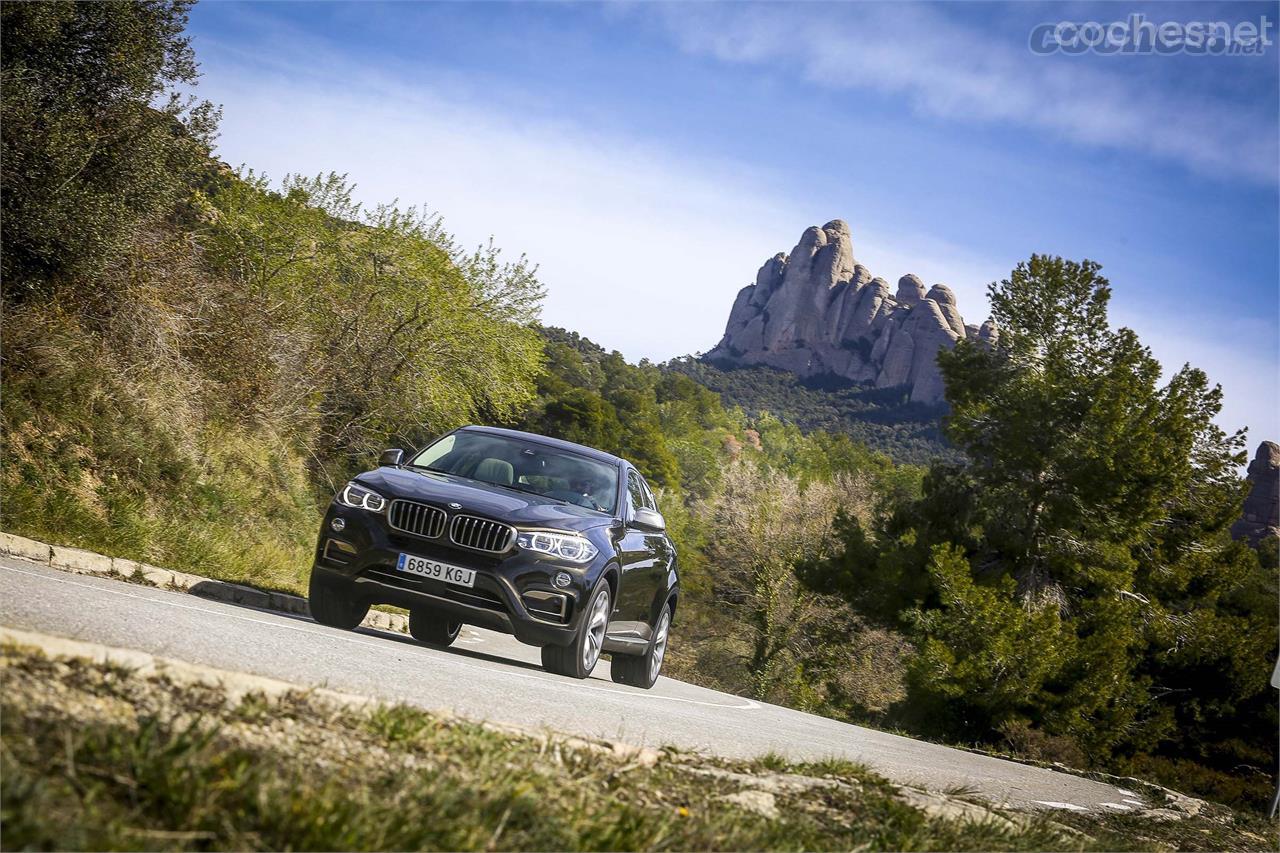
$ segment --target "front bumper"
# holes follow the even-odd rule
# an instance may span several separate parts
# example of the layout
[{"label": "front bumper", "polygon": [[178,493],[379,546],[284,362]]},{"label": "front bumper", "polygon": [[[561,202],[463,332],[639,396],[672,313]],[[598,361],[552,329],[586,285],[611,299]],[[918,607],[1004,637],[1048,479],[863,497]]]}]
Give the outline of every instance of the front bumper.
[{"label": "front bumper", "polygon": [[[334,504],[325,515],[316,549],[314,570],[331,583],[349,582],[351,595],[372,603],[380,603],[409,608],[428,608],[454,620],[511,634],[530,645],[567,645],[573,640],[582,616],[583,605],[601,571],[595,563],[585,567],[568,566],[540,555],[516,550],[497,556],[452,545],[445,537],[427,538],[390,529],[383,515]],[[402,552],[434,559],[476,571],[474,587],[469,588],[399,572],[395,567]],[[572,581],[567,589],[555,586],[551,580],[559,571],[568,573]],[[341,532],[332,531],[331,520],[342,517],[345,526]]]}]

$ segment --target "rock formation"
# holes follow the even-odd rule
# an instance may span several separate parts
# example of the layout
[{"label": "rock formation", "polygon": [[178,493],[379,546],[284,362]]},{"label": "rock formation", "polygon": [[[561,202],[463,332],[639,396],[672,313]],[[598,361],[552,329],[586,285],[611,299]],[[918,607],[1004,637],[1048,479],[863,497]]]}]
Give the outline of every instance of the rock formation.
[{"label": "rock formation", "polygon": [[1266,539],[1280,537],[1280,445],[1270,441],[1264,441],[1260,445],[1253,460],[1248,467],[1247,479],[1250,484],[1250,490],[1243,507],[1242,517],[1231,527],[1232,536],[1237,539],[1247,539],[1256,545]]},{"label": "rock formation", "polygon": [[849,225],[836,219],[822,227],[808,227],[790,255],[778,253],[760,268],[755,283],[740,290],[731,310],[723,339],[706,357],[715,362],[744,365],[766,365],[804,376],[834,375],[873,387],[909,386],[911,400],[935,404],[943,399],[944,386],[936,361],[938,351],[968,337],[992,344],[996,333],[990,321],[979,327],[965,324],[950,288],[939,283],[927,289],[920,277],[908,274],[899,279],[895,292],[885,280],[874,276],[853,257]]}]

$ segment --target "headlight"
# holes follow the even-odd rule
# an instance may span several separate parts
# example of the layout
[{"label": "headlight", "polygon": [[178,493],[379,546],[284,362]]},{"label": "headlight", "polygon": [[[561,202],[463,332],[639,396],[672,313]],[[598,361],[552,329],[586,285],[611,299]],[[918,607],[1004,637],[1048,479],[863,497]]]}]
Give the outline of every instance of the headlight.
[{"label": "headlight", "polygon": [[520,548],[555,557],[571,563],[588,563],[597,555],[598,549],[586,538],[575,534],[535,531],[520,533],[516,539]]},{"label": "headlight", "polygon": [[338,493],[338,501],[346,506],[368,510],[374,512],[380,512],[385,509],[387,502],[382,496],[375,492],[354,482],[350,482]]}]

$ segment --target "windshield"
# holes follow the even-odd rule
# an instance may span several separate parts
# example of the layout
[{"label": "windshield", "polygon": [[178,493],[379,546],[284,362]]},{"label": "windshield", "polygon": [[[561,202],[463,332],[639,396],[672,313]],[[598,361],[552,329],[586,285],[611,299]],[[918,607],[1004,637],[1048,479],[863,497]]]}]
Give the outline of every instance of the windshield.
[{"label": "windshield", "polygon": [[446,436],[420,452],[410,463],[414,467],[456,475],[542,496],[610,514],[615,512],[618,488],[618,472],[616,467],[573,452],[509,437],[461,430]]}]

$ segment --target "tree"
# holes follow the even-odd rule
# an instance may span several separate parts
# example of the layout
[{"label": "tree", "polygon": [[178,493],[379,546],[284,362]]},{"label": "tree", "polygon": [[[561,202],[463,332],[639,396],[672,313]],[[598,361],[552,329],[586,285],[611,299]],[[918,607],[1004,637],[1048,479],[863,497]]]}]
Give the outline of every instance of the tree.
[{"label": "tree", "polygon": [[[981,736],[1018,717],[1040,717],[1048,681],[1060,673],[1065,662],[1075,651],[1074,635],[1064,629],[1060,613],[1054,608],[1025,609],[1014,596],[1014,581],[1007,576],[994,584],[975,584],[968,562],[958,548],[942,545],[933,548],[927,568],[940,597],[940,607],[911,611],[908,615],[922,639],[920,651],[910,666],[909,681],[913,694],[931,699],[911,714],[934,731]],[[979,723],[970,731],[970,720]]]},{"label": "tree", "polygon": [[2,275],[12,299],[62,277],[94,274],[122,247],[138,224],[168,214],[205,166],[218,115],[213,106],[179,93],[195,84],[198,74],[185,27],[190,0],[84,3],[64,2],[6,3],[0,9],[4,38],[4,66],[0,76],[0,176],[4,230]]},{"label": "tree", "polygon": [[[1243,493],[1233,471],[1243,460],[1243,435],[1226,436],[1211,420],[1221,408],[1221,391],[1200,371],[1185,365],[1161,386],[1159,364],[1130,329],[1110,329],[1106,311],[1111,288],[1096,264],[1035,255],[990,291],[993,316],[1001,332],[993,349],[966,342],[939,357],[951,408],[945,431],[970,459],[963,473],[943,480],[925,499],[924,516],[929,517],[929,500],[954,496],[957,477],[964,477],[969,521],[978,534],[965,540],[976,576],[994,584],[1011,578],[1024,608],[1057,610],[1075,635],[1076,649],[1049,683],[1038,721],[1104,749],[1121,743],[1147,747],[1169,734],[1168,717],[1157,701],[1162,688],[1143,665],[1149,640],[1178,619],[1162,605],[1172,574],[1185,586],[1210,577],[1222,559],[1220,552],[1196,568],[1183,555],[1223,549],[1223,526],[1238,512]],[[1001,631],[992,631],[992,643],[1003,641]]]},{"label": "tree", "polygon": [[504,265],[491,244],[472,255],[460,251],[435,214],[383,204],[368,211],[352,200],[352,186],[344,175],[286,176],[278,190],[250,171],[242,176],[225,175],[194,200],[205,211],[196,238],[212,271],[238,281],[270,309],[274,323],[288,330],[287,345],[301,351],[301,370],[284,384],[315,434],[314,456],[322,479],[336,482],[392,440],[411,447],[467,421],[510,419],[530,402],[543,355],[539,337],[528,324],[543,290],[524,260]]},{"label": "tree", "polygon": [[1010,279],[990,289],[992,312],[1000,330],[999,343],[991,350],[967,341],[939,357],[952,410],[946,422],[946,435],[967,453],[983,513],[980,520],[987,545],[1018,580],[1021,592],[1032,597],[1069,588],[1092,592],[1132,590],[1133,567],[1127,555],[1108,552],[1107,545],[1126,545],[1147,536],[1180,498],[1195,489],[1202,476],[1217,476],[1242,458],[1243,436],[1223,437],[1211,421],[1221,407],[1221,390],[1209,387],[1204,372],[1185,366],[1160,388],[1160,366],[1130,329],[1110,330],[1105,311],[1111,288],[1096,264],[1037,256],[1015,269]]},{"label": "tree", "polygon": [[[931,719],[957,737],[992,737],[1007,724],[1025,722],[1051,734],[1068,735],[1100,757],[1182,743],[1187,736],[1221,737],[1233,711],[1265,691],[1265,649],[1275,650],[1275,607],[1257,608],[1268,582],[1252,555],[1230,542],[1226,529],[1244,499],[1237,468],[1243,461],[1243,434],[1227,435],[1212,422],[1221,407],[1221,391],[1200,371],[1185,365],[1162,384],[1160,366],[1131,330],[1110,328],[1106,310],[1111,288],[1097,264],[1036,255],[988,290],[999,337],[994,347],[966,341],[938,355],[950,404],[945,433],[965,455],[965,463],[933,465],[919,499],[906,502],[878,529],[847,522],[842,529],[845,554],[812,572],[814,585],[839,590],[872,617],[910,627],[920,650],[911,681],[914,707],[946,709]],[[1254,716],[1252,732],[1262,731],[1267,718]]]},{"label": "tree", "polygon": [[621,388],[610,392],[607,397],[616,409],[618,418],[622,426],[622,435],[618,452],[632,461],[648,480],[657,486],[667,488],[679,485],[680,480],[677,460],[667,445],[666,437],[662,432],[656,400],[651,389],[640,390]]},{"label": "tree", "polygon": [[734,655],[746,682],[739,686],[758,698],[780,700],[795,692],[798,671],[815,648],[814,633],[828,618],[828,603],[800,583],[795,571],[797,565],[826,555],[831,544],[830,525],[840,498],[840,490],[830,483],[815,483],[802,490],[798,482],[782,472],[763,470],[748,462],[739,460],[725,470],[719,493],[699,509],[710,531],[706,553],[713,579],[715,597],[727,614],[741,627],[733,633]]},{"label": "tree", "polygon": [[542,413],[537,422],[538,430],[555,437],[597,448],[616,448],[622,444],[622,427],[613,406],[599,395],[587,389],[567,387],[560,393],[545,401]]}]

